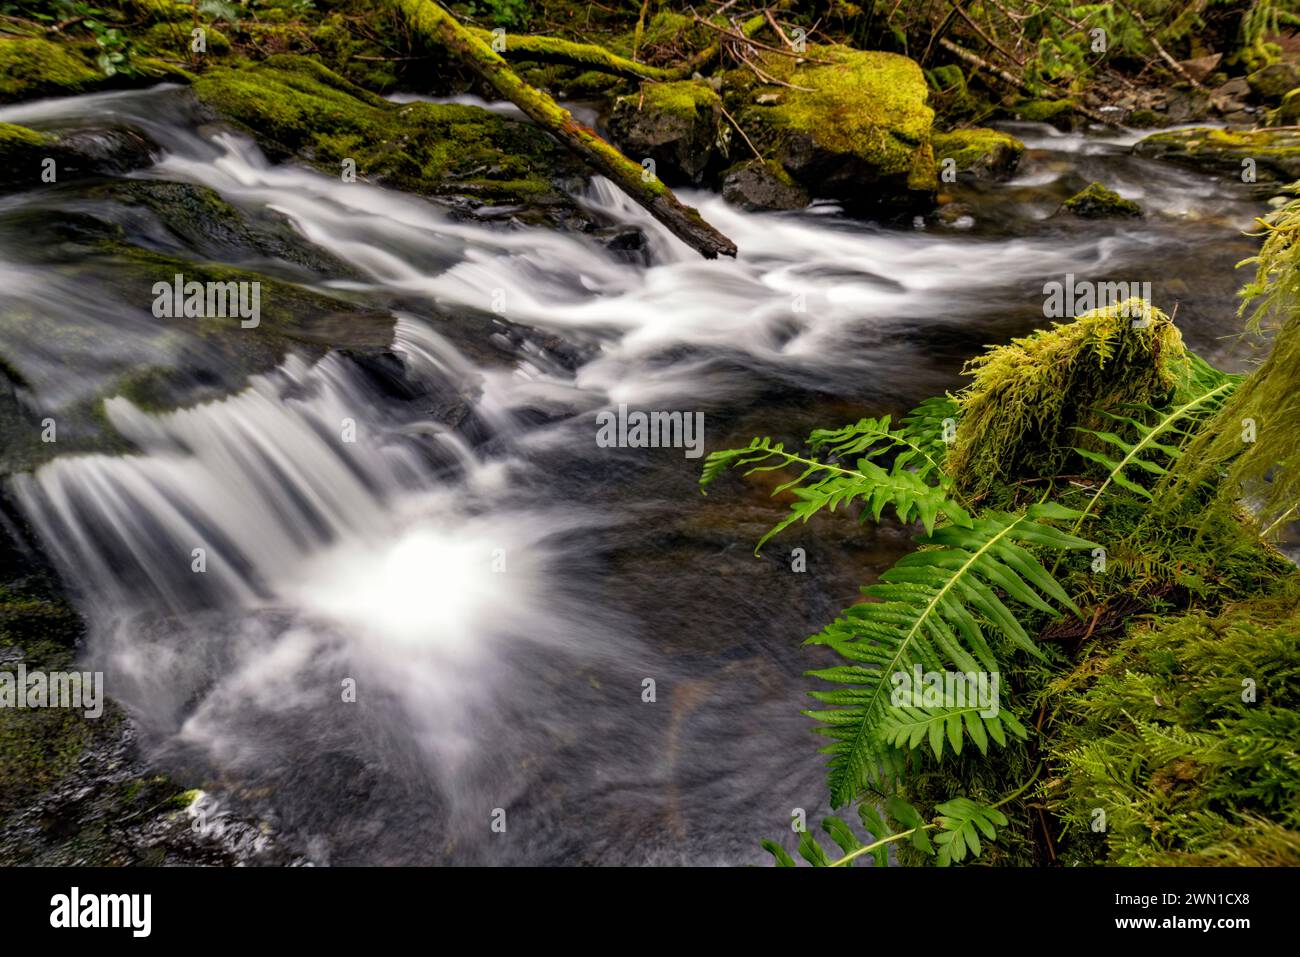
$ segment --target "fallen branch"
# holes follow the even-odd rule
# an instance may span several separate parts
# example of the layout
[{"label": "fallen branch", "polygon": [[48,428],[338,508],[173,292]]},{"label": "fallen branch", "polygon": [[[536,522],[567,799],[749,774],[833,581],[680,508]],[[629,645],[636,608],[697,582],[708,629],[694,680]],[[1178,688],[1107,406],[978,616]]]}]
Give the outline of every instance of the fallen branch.
[{"label": "fallen branch", "polygon": [[[506,34],[503,54],[506,58],[548,63],[557,63],[638,80],[646,79],[669,81],[680,78],[679,71],[669,70],[641,63],[616,55],[598,45],[580,43],[547,36]],[[461,27],[491,49],[495,37],[491,32],[479,28]]]},{"label": "fallen branch", "polygon": [[577,122],[569,112],[544,93],[523,82],[491,47],[432,0],[393,0],[413,30],[429,42],[437,42],[491,85],[500,95],[520,108],[525,114],[601,174],[606,176],[681,240],[707,258],[736,255],[736,245],[705,221],[696,210],[683,204],[655,176],[645,176],[645,170],[589,128]]},{"label": "fallen branch", "polygon": [[1123,0],[1118,0],[1118,4],[1141,28],[1157,53],[1171,68],[1175,73],[1199,91],[1204,91],[1205,87],[1189,74],[1182,65],[1171,56],[1159,41],[1155,34],[1155,30],[1147,25],[1143,18]]}]

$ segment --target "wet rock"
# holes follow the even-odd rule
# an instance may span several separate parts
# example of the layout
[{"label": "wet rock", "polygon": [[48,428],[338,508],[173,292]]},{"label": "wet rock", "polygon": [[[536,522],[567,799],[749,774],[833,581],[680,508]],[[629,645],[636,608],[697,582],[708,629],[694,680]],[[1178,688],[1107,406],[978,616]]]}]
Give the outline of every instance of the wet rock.
[{"label": "wet rock", "polygon": [[11,124],[0,123],[0,193],[33,188],[53,182],[62,182],[100,175],[117,175],[151,165],[157,146],[142,133],[131,128],[119,126],[79,129],[63,133],[40,132]]},{"label": "wet rock", "polygon": [[707,173],[724,162],[730,149],[731,130],[722,113],[722,100],[710,86],[703,82],[683,81],[670,83],[645,84],[638,93],[616,98],[609,120],[609,133],[626,155],[638,161],[648,158],[654,160],[656,176],[670,185],[701,184]]},{"label": "wet rock", "polygon": [[639,227],[628,225],[621,225],[601,228],[593,231],[594,235],[598,238],[602,245],[622,261],[645,266],[651,265],[647,237]]},{"label": "wet rock", "polygon": [[1268,123],[1273,126],[1290,126],[1300,124],[1300,88],[1291,91],[1284,96],[1278,108],[1268,114]]},{"label": "wet rock", "polygon": [[1159,132],[1147,137],[1134,146],[1134,152],[1139,155],[1176,163],[1206,172],[1231,177],[1240,181],[1244,172],[1250,171],[1259,183],[1272,184],[1300,179],[1300,133],[1293,130],[1264,129],[1249,131],[1238,131],[1209,128],[1192,128]]},{"label": "wet rock", "polygon": [[762,162],[755,158],[728,171],[723,180],[722,191],[725,200],[746,210],[784,210],[805,208],[810,200],[808,194],[776,162]]},{"label": "wet rock", "polygon": [[1135,202],[1123,198],[1119,194],[1100,183],[1094,182],[1062,204],[1061,211],[1082,218],[1090,219],[1107,218],[1129,218],[1140,217],[1142,213],[1140,206]]},{"label": "wet rock", "polygon": [[[918,64],[900,55],[831,45],[808,48],[805,62],[771,54],[763,59],[762,70],[791,86],[749,85],[746,77],[736,77],[728,87],[729,109],[761,154],[778,163],[791,178],[812,195],[840,200],[853,210],[904,210],[931,207],[938,182],[930,139],[934,112],[927,104],[928,88]],[[779,102],[761,106],[758,98],[778,93]]]},{"label": "wet rock", "polygon": [[0,102],[11,102],[34,97],[83,93],[102,85],[106,80],[105,75],[67,45],[36,38],[0,40]]},{"label": "wet rock", "polygon": [[933,139],[934,156],[942,174],[947,160],[953,161],[950,168],[958,172],[971,172],[978,178],[1001,179],[1010,177],[1014,172],[1025,149],[1021,141],[1007,133],[985,128],[973,128],[945,133],[935,133]]}]

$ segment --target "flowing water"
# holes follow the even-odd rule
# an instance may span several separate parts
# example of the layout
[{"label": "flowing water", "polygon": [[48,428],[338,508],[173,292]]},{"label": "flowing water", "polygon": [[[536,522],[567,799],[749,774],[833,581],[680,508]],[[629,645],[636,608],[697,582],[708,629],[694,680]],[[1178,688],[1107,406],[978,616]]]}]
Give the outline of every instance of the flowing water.
[{"label": "flowing water", "polygon": [[[1032,147],[1013,182],[965,190],[965,216],[894,231],[846,219],[825,204],[796,214],[745,214],[706,194],[684,196],[741,248],[738,261],[703,262],[601,180],[582,199],[594,218],[639,226],[647,238],[640,257],[619,256],[588,235],[473,221],[422,199],[267,161],[249,140],[191,117],[184,91],[162,88],[0,108],[0,120],[47,128],[128,122],[160,143],[164,153],[136,178],[206,185],[256,222],[285,222],[321,256],[293,262],[247,250],[215,255],[210,237],[180,240],[111,198],[72,184],[0,199],[0,316],[0,350],[29,416],[67,417],[74,438],[97,427],[120,447],[79,454],[77,445],[10,478],[6,492],[54,560],[91,629],[82,656],[138,721],[152,764],[211,794],[217,808],[264,819],[295,854],[314,863],[745,863],[765,860],[757,840],[786,833],[792,808],[824,809],[823,771],[802,708],[806,670],[825,661],[799,644],[907,546],[908,530],[822,517],[753,557],[752,544],[783,512],[763,486],[726,479],[705,498],[694,488],[701,462],[681,449],[599,447],[596,413],[619,407],[704,413],[706,451],[888,412],[960,385],[960,364],[980,347],[1043,326],[1043,282],[1077,278],[1148,281],[1196,350],[1233,369],[1250,359],[1234,334],[1234,293],[1256,203],[1233,186],[1128,155],[1133,138],[1068,136],[1037,126],[1017,129]],[[243,382],[229,347],[189,337],[182,319],[155,319],[148,284],[95,282],[120,254],[84,244],[31,251],[44,225],[81,215],[119,224],[130,241],[174,255],[247,265],[393,315],[386,349],[295,350],[232,393],[166,412],[139,407],[112,387],[133,366],[166,367],[221,395],[223,376]],[[1140,223],[1086,223],[1050,218],[1062,199],[1095,178],[1138,198],[1148,213]],[[75,412],[108,390],[99,418]],[[791,570],[790,548],[807,550],[807,572]],[[494,809],[505,809],[506,833],[492,830]]]}]

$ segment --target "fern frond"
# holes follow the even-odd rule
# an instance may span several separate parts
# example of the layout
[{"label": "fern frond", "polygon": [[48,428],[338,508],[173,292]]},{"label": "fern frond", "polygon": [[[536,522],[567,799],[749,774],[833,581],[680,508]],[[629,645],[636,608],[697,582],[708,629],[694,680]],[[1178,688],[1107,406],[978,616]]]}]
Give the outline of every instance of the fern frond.
[{"label": "fern frond", "polygon": [[965,735],[969,737],[983,754],[987,754],[989,738],[1000,746],[1005,746],[1007,730],[1020,739],[1027,739],[1027,731],[1009,710],[1001,710],[989,716],[982,715],[979,704],[963,707],[894,707],[886,715],[880,726],[881,738],[896,748],[914,750],[924,741],[928,744],[937,761],[943,757],[945,739],[955,754],[961,755]]},{"label": "fern frond", "polygon": [[997,661],[984,631],[985,627],[1036,657],[1043,657],[1002,597],[1056,616],[1060,614],[1048,599],[1078,614],[1077,606],[1025,545],[1057,549],[1094,548],[1094,544],[1043,523],[1077,518],[1080,512],[1052,503],[1039,503],[1022,514],[986,513],[966,527],[946,526],[916,539],[924,548],[901,559],[862,592],[876,602],[858,604],[805,643],[830,645],[851,664],[808,673],[843,688],[811,693],[814,698],[836,709],[804,712],[822,724],[817,730],[834,740],[822,751],[832,756],[829,764],[832,807],[846,805],[873,777],[890,777],[899,766],[879,733],[889,704],[892,675],[920,664],[924,670],[940,670],[950,663],[961,671],[997,671]]},{"label": "fern frond", "polygon": [[[791,490],[796,497],[789,515],[765,534],[755,548],[756,555],[770,539],[797,521],[805,521],[823,509],[832,510],[861,499],[872,519],[879,521],[886,506],[892,506],[900,522],[919,520],[930,533],[941,515],[963,528],[971,524],[969,513],[948,494],[951,482],[941,470],[937,450],[908,435],[905,430],[891,430],[889,416],[878,419],[865,419],[839,430],[817,430],[810,436],[809,445],[837,457],[859,456],[854,469],[785,451],[783,443],[773,443],[770,438],[756,438],[745,448],[712,452],[706,459],[700,479],[701,487],[709,484],[730,467],[749,467],[745,474],[795,467],[801,470],[798,477],[775,488],[772,495]],[[892,450],[897,452],[889,470],[873,462],[873,458]],[[933,486],[926,480],[933,475],[938,484]]]},{"label": "fern frond", "polygon": [[952,862],[961,862],[966,856],[968,850],[975,858],[981,855],[980,832],[989,841],[996,839],[996,827],[1005,827],[1009,822],[1007,817],[995,808],[982,805],[968,799],[959,797],[935,808],[941,814],[938,819],[941,829],[935,840],[938,847],[937,866],[946,866]]},{"label": "fern frond", "polygon": [[1133,411],[1142,413],[1153,421],[1151,425],[1137,417],[1096,410],[1098,414],[1131,428],[1136,439],[1129,441],[1114,432],[1077,428],[1117,450],[1121,457],[1115,458],[1099,452],[1078,448],[1073,451],[1109,470],[1108,474],[1084,509],[1072,532],[1077,533],[1112,483],[1149,500],[1153,498],[1152,493],[1127,475],[1128,470],[1137,468],[1159,478],[1164,477],[1206,419],[1218,413],[1242,379],[1219,372],[1197,357],[1191,356],[1188,374],[1182,385],[1183,392],[1172,408],[1162,411],[1146,406],[1135,407]]},{"label": "fern frond", "polygon": [[[823,819],[822,828],[844,855],[834,859],[809,831],[801,833],[798,848],[799,856],[814,867],[851,867],[858,858],[870,853],[876,866],[888,866],[888,844],[908,839],[917,850],[935,857],[937,867],[964,860],[968,853],[978,858],[982,851],[980,835],[990,842],[997,839],[997,828],[1006,827],[1010,820],[995,806],[983,805],[962,796],[936,806],[938,816],[928,824],[913,806],[896,796],[890,796],[885,805],[890,820],[898,824],[899,830],[891,830],[878,808],[868,804],[859,804],[859,816],[871,842],[865,845],[852,828],[838,817],[831,816]],[[775,841],[763,840],[760,845],[773,855],[779,867],[796,867],[795,859]],[[927,832],[935,830],[939,832],[932,843]]]}]

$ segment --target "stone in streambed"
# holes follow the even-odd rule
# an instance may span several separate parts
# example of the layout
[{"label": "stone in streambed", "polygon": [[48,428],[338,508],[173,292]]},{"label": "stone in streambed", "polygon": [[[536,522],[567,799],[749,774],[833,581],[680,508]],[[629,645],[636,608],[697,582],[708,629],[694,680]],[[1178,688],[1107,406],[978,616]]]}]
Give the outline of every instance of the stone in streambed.
[{"label": "stone in streambed", "polygon": [[746,210],[784,210],[805,208],[810,200],[807,192],[798,185],[780,165],[774,162],[763,162],[756,158],[734,167],[727,172],[723,180],[722,195],[727,201]]},{"label": "stone in streambed", "polygon": [[804,60],[770,54],[761,57],[761,70],[788,86],[765,84],[743,71],[732,71],[725,95],[738,124],[765,157],[778,163],[792,180],[813,196],[838,200],[854,211],[900,211],[932,207],[938,180],[930,138],[934,114],[927,102],[929,90],[920,67],[906,56],[876,51],[860,51],[839,45],[809,46]]},{"label": "stone in streambed", "polygon": [[932,139],[936,162],[942,172],[945,160],[951,159],[957,172],[972,172],[978,178],[1002,179],[1010,177],[1014,172],[1025,149],[1023,142],[1004,132],[983,128],[971,128],[947,133],[935,133]]},{"label": "stone in streambed", "polygon": [[610,135],[624,153],[639,162],[647,158],[654,160],[656,175],[668,185],[701,184],[707,173],[725,161],[731,147],[731,129],[724,117],[721,97],[707,83],[696,81],[643,84],[639,92],[617,98],[609,118]]},{"label": "stone in streambed", "polygon": [[37,131],[13,124],[0,123],[0,193],[30,189],[53,182],[63,182],[98,175],[117,175],[151,165],[157,146],[139,131],[128,127],[114,126],[79,129],[57,134]]},{"label": "stone in streambed", "polygon": [[1093,182],[1087,187],[1064,202],[1060,211],[1082,218],[1090,219],[1107,218],[1135,218],[1143,215],[1140,206],[1135,202],[1123,198],[1116,192],[1097,182]]}]

